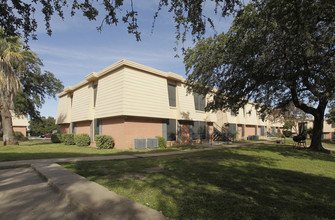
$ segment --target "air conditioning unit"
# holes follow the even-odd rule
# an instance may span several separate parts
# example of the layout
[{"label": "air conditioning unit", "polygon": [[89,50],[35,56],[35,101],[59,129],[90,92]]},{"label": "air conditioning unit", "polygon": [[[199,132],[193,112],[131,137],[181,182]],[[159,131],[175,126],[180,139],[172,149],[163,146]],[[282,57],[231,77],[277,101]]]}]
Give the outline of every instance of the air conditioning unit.
[{"label": "air conditioning unit", "polygon": [[135,149],[138,150],[146,149],[146,139],[144,138],[135,138]]},{"label": "air conditioning unit", "polygon": [[152,148],[150,149],[154,148],[158,148],[158,139],[156,138],[148,138],[147,141],[147,148]]}]

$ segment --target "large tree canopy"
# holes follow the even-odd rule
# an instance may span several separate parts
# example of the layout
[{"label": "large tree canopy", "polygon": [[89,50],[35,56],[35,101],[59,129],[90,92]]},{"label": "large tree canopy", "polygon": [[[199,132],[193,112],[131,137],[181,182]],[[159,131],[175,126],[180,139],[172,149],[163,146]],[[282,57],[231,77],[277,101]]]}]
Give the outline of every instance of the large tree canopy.
[{"label": "large tree canopy", "polygon": [[261,104],[260,112],[272,108],[284,107],[291,103],[305,112],[314,116],[314,125],[311,149],[322,150],[321,139],[325,109],[328,104],[334,101],[335,87],[335,5],[333,0],[261,0],[247,5],[237,15],[228,33],[199,41],[195,47],[186,51],[185,62],[188,75],[187,82],[192,90],[199,93],[208,93],[214,87],[216,93],[212,93],[213,99],[208,105],[208,109],[227,109],[232,107],[237,108],[242,106],[250,100]]},{"label": "large tree canopy", "polygon": [[[101,24],[97,29],[101,30],[105,24],[110,25],[116,25],[121,22],[126,23],[129,34],[134,34],[137,40],[140,40],[140,28],[138,24],[138,10],[136,10],[136,5],[137,1],[129,0],[117,0],[113,1],[95,0],[90,1],[86,0],[77,0],[73,1],[67,0],[50,0],[46,1],[34,0],[28,2],[21,0],[0,0],[0,25],[5,29],[8,36],[24,34],[26,41],[29,37],[36,38],[35,32],[39,24],[35,17],[35,13],[39,13],[43,14],[47,33],[51,36],[52,30],[50,23],[51,18],[55,13],[64,20],[64,12],[66,8],[70,8],[72,17],[78,12],[90,20],[102,19]],[[157,8],[156,13],[153,13],[153,18],[157,17],[162,8],[166,7],[170,13],[173,13],[173,17],[176,24],[177,34],[177,38],[185,40],[185,35],[189,30],[192,35],[198,38],[202,36],[206,29],[206,23],[212,25],[213,21],[209,15],[204,14],[204,8],[208,5],[213,5],[214,13],[224,16],[234,11],[236,5],[241,5],[241,0],[196,0],[192,1],[176,0],[160,0],[157,4]]]}]

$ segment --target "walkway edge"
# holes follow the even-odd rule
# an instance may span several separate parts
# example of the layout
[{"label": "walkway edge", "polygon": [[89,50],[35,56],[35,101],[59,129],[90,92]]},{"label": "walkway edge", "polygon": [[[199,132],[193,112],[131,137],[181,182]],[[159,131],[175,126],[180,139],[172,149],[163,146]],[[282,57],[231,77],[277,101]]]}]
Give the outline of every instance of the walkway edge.
[{"label": "walkway edge", "polygon": [[79,210],[87,215],[92,219],[99,219],[103,220],[108,219],[136,219],[140,220],[145,219],[162,220],[167,218],[161,213],[153,209],[133,201],[123,196],[121,196],[109,190],[104,187],[68,170],[55,163],[39,163],[37,164],[31,164],[31,167],[40,175],[47,180],[48,184],[56,190],[73,205],[76,206]]}]

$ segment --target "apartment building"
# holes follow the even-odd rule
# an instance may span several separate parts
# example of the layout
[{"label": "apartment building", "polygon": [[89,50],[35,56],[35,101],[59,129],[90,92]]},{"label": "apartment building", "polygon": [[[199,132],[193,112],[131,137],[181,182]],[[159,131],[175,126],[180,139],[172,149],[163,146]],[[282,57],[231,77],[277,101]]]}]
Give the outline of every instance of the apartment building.
[{"label": "apartment building", "polygon": [[264,138],[270,135],[282,132],[283,122],[282,117],[275,117],[270,115],[263,119],[258,115],[254,103],[250,102],[243,107],[239,109],[238,114],[231,111],[227,111],[225,112],[221,111],[217,111],[216,116],[217,114],[217,121],[214,125],[215,129],[232,134],[236,133],[235,134],[237,139],[246,139],[250,136],[256,135],[260,137],[260,138]]},{"label": "apartment building", "polygon": [[182,144],[211,141],[213,133],[213,124],[216,120],[216,114],[212,112],[204,112],[207,98],[197,94],[188,94],[184,84],[184,78],[176,73],[165,72],[124,59],[98,72],[94,72],[86,76],[83,81],[73,86],[65,88],[59,95],[59,102],[56,123],[61,126],[61,133],[87,133],[94,144],[94,136],[100,134],[112,135],[115,142],[115,149],[133,149],[135,138],[149,138],[157,136],[162,136],[168,141],[168,145]]},{"label": "apartment building", "polygon": [[12,120],[13,128],[14,132],[21,132],[25,137],[26,135],[26,133],[28,124],[28,120],[26,116],[18,116],[14,114],[16,113],[12,112],[11,111],[12,116]]},{"label": "apartment building", "polygon": [[[325,140],[335,140],[335,124],[329,124],[327,123],[327,119],[324,119],[323,128],[323,132],[322,139]],[[305,129],[312,128],[314,123],[312,119],[307,119],[305,120],[296,124],[298,125],[296,126],[298,131],[293,131],[295,135],[296,134],[299,133],[301,129],[301,126],[304,125],[305,127]],[[309,135],[308,137],[310,138]]]}]

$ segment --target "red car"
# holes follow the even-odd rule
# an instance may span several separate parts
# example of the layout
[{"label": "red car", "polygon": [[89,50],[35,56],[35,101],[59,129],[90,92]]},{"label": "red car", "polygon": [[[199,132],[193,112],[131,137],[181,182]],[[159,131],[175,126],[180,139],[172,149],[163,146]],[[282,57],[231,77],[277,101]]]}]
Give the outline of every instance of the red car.
[{"label": "red car", "polygon": [[45,134],[43,135],[39,136],[42,138],[51,138],[51,134]]}]

